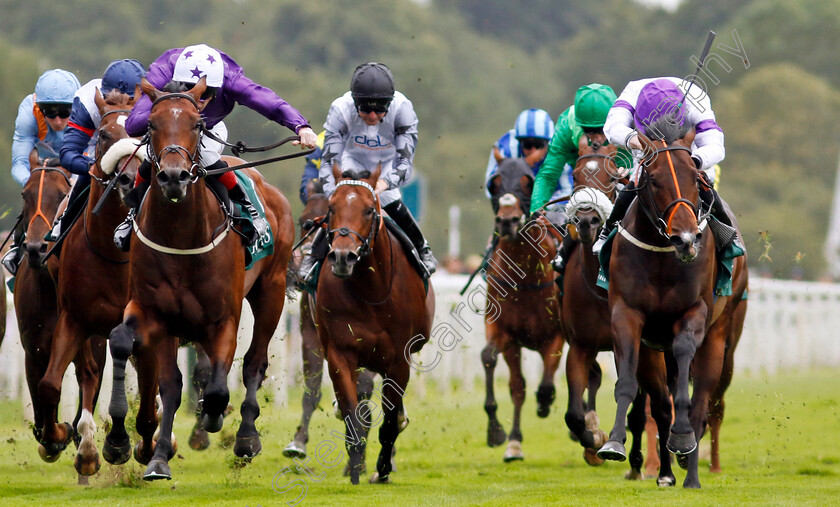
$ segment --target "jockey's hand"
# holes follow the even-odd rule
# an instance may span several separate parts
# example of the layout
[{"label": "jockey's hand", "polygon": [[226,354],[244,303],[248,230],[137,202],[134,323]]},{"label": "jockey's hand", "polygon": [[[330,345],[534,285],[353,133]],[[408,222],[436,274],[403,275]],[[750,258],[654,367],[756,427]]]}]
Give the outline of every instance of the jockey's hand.
[{"label": "jockey's hand", "polygon": [[640,150],[644,150],[644,149],[639,139],[639,135],[633,135],[628,141],[627,146],[628,148],[633,149]]},{"label": "jockey's hand", "polygon": [[379,179],[376,184],[375,189],[375,191],[377,195],[384,191],[388,189],[388,185],[387,181],[383,179]]},{"label": "jockey's hand", "polygon": [[57,158],[45,158],[43,162],[44,167],[56,167],[60,166],[60,160]]},{"label": "jockey's hand", "polygon": [[297,132],[301,140],[292,141],[292,145],[300,145],[302,149],[312,149],[316,147],[317,141],[317,136],[314,132],[310,127],[303,127]]},{"label": "jockey's hand", "polygon": [[540,162],[545,159],[548,150],[548,146],[535,150],[524,158],[528,165],[532,167],[536,164]]},{"label": "jockey's hand", "polygon": [[498,148],[499,147],[493,146],[493,155],[497,163],[501,163],[504,158],[505,158],[502,154]]}]

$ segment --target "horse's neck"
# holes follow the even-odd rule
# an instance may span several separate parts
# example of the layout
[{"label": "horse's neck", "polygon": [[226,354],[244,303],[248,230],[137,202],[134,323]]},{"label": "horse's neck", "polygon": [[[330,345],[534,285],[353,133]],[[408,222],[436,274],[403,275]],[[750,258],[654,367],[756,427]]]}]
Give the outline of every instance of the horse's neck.
[{"label": "horse's neck", "polygon": [[520,281],[525,282],[542,280],[552,273],[549,263],[553,255],[553,247],[550,240],[544,240],[537,245],[524,240],[520,234],[515,240],[500,239],[496,254],[491,259],[491,270],[501,275],[515,275]]},{"label": "horse's neck", "polygon": [[629,208],[624,218],[621,222],[622,227],[626,228],[633,236],[642,241],[651,245],[665,247],[669,246],[668,239],[663,236],[652,222],[643,208],[643,204],[638,195]]},{"label": "horse's neck", "polygon": [[[128,210],[122,203],[118,191],[115,189],[110,192],[105,201],[99,214],[93,214],[93,210],[97,205],[101,198],[104,192],[104,188],[95,181],[91,181],[87,205],[84,218],[88,224],[88,228],[91,232],[103,229],[112,231],[116,226],[123,221]],[[108,240],[111,241],[111,234],[107,234]]]},{"label": "horse's neck", "polygon": [[142,230],[154,230],[155,238],[170,239],[164,244],[177,248],[191,248],[203,245],[211,241],[214,230],[224,222],[219,202],[204,182],[200,181],[188,188],[186,197],[176,203],[166,198],[156,182],[149,188],[140,212],[140,219]]}]

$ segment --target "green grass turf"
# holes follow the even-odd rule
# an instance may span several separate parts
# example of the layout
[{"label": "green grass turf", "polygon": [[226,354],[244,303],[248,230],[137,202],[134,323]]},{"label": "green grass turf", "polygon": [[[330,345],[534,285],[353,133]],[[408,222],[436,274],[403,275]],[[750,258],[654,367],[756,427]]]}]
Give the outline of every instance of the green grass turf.
[{"label": "green grass turf", "polygon": [[[341,473],[344,465],[328,468],[311,463],[312,473],[325,475],[313,478],[303,474],[276,474],[291,463],[280,452],[291,438],[300,417],[299,393],[293,397],[292,408],[284,410],[266,404],[257,426],[262,430],[263,454],[244,467],[236,466],[229,446],[238,425],[238,412],[228,418],[221,433],[211,436],[211,449],[200,453],[187,448],[186,441],[193,420],[183,409],[176,418],[176,433],[183,443],[171,463],[174,480],[146,483],[139,478],[145,468],[133,461],[117,467],[105,463],[88,486],[78,486],[72,463],[74,446],[52,465],[40,461],[35,441],[22,418],[22,407],[16,402],[0,402],[0,504],[5,505],[218,505],[256,506],[283,505],[296,497],[300,489],[278,494],[291,479],[306,482],[308,490],[300,505],[700,505],[838,505],[840,495],[840,371],[820,370],[784,374],[770,379],[737,376],[727,394],[727,411],[722,433],[722,474],[708,473],[708,459],[701,458],[701,490],[684,490],[681,485],[686,473],[675,465],[678,487],[658,489],[654,481],[629,482],[623,478],[627,463],[610,463],[594,468],[583,463],[581,447],[570,440],[563,420],[566,398],[564,382],[558,386],[558,397],[547,420],[536,418],[535,386],[530,386],[523,411],[524,461],[505,465],[501,459],[505,447],[487,448],[482,387],[455,386],[444,394],[431,387],[422,400],[412,396],[410,384],[407,399],[411,424],[398,440],[397,470],[390,485],[367,485],[367,476],[355,488]],[[326,411],[318,410],[312,420],[309,449],[310,455],[320,441],[342,442],[330,432],[344,427]],[[611,386],[605,386],[598,398],[602,427],[608,430],[614,414]],[[512,408],[506,384],[496,383],[500,418],[509,431]],[[378,445],[375,430],[367,457],[372,472]],[[328,409],[333,393],[325,386],[322,407]],[[104,437],[103,424],[97,415],[99,450]],[[704,437],[701,450],[708,447],[708,436]]]}]

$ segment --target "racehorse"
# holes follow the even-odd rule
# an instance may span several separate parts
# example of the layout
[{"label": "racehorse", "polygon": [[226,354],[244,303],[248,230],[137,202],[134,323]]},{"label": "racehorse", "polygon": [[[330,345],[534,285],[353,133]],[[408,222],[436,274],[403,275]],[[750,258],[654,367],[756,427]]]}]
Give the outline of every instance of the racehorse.
[{"label": "racehorse", "polygon": [[[646,152],[639,169],[638,195],[621,224],[611,249],[609,302],[614,348],[618,373],[615,391],[617,407],[616,418],[607,443],[597,453],[603,459],[624,460],[625,421],[628,407],[641,385],[651,398],[651,411],[657,423],[661,442],[668,434],[667,447],[688,468],[683,487],[699,488],[697,441],[705,430],[710,399],[721,384],[726,345],[736,318],[732,316],[741,303],[747,283],[745,256],[735,258],[731,296],[716,296],[714,290],[717,271],[714,237],[706,228],[708,216],[699,206],[699,185],[704,183],[690,156],[690,145],[683,139],[689,126],[680,126],[666,115],[647,129],[652,138],[640,136]],[[667,459],[662,459],[658,485],[673,485],[675,481]],[[674,406],[673,426],[668,384],[673,384]],[[693,395],[689,398],[689,374],[694,380]]]},{"label": "racehorse", "polygon": [[[260,411],[256,393],[264,378],[268,363],[267,349],[283,309],[294,230],[289,203],[280,191],[266,183],[256,170],[246,170],[261,198],[274,236],[273,253],[255,261],[247,272],[245,250],[236,235],[230,234],[232,217],[201,177],[198,155],[203,127],[201,112],[208,102],[199,100],[207,85],[204,78],[187,92],[160,91],[143,79],[141,89],[153,102],[149,120],[149,156],[154,174],[141,210],[134,221],[135,234],[130,256],[129,298],[121,324],[110,333],[110,348],[114,364],[114,385],[110,408],[113,424],[102,452],[126,460],[131,446],[124,424],[127,407],[124,386],[125,362],[132,353],[136,358],[141,401],[136,425],[142,439],[134,453],[140,461],[149,460],[143,479],[172,479],[168,462],[174,454],[171,437],[174,414],[180,403],[182,381],[176,358],[179,337],[200,344],[210,358],[211,369],[203,397],[203,427],[210,432],[220,431],[229,399],[226,379],[234,357],[243,297],[248,299],[254,315],[254,335],[244,359],[243,378],[247,393],[241,407],[241,421],[233,452],[242,459],[256,456],[262,449],[255,423]],[[154,409],[155,389],[159,387],[163,409],[159,438],[155,444],[152,437],[157,423]],[[233,157],[225,158],[230,163],[245,162]]]},{"label": "racehorse", "polygon": [[383,376],[381,412],[385,415],[379,431],[379,440],[382,446],[371,482],[388,482],[392,469],[391,456],[399,431],[399,414],[402,410],[404,393],[410,376],[410,354],[418,351],[428,340],[434,313],[434,295],[430,281],[427,288],[394,235],[386,229],[378,197],[374,190],[381,168],[356,178],[345,177],[333,166],[336,189],[330,197],[326,224],[330,248],[318,281],[316,305],[312,308],[340,410],[345,422],[350,477],[353,484],[358,484],[362,467],[366,441],[362,436],[363,426],[370,427],[373,421],[370,403],[359,403],[357,395],[358,368],[366,368]]},{"label": "racehorse", "polygon": [[[612,351],[612,340],[606,291],[596,286],[600,264],[591,247],[611,210],[616,196],[616,182],[626,181],[614,162],[617,151],[615,145],[610,144],[603,133],[587,133],[579,138],[579,156],[573,170],[574,191],[567,209],[571,223],[569,227],[570,236],[563,241],[575,241],[575,246],[570,252],[563,278],[563,297],[561,301],[561,311],[564,333],[569,345],[566,368],[569,397],[565,419],[567,426],[584,448],[584,458],[589,465],[599,465],[604,462],[595,453],[607,441],[607,434],[600,429],[596,408],[596,396],[602,376],[592,374],[593,367],[600,374],[596,357],[599,352]],[[641,450],[641,437],[645,427],[645,394],[640,393],[629,414],[629,428],[634,437],[630,457],[631,470],[624,476],[629,479],[641,479],[644,456]],[[588,394],[584,409],[583,392],[587,389]]]},{"label": "racehorse", "polygon": [[[127,301],[128,256],[116,248],[112,239],[113,231],[128,211],[120,197],[132,184],[141,160],[133,153],[139,153],[139,141],[128,138],[123,124],[134,104],[134,97],[113,90],[105,97],[95,93],[95,102],[101,116],[94,161],[90,173],[92,180],[87,205],[73,227],[69,228],[61,247],[57,280],[58,318],[53,337],[48,366],[38,388],[40,399],[39,405],[45,424],[41,442],[48,456],[58,456],[77,430],[80,440],[74,466],[80,475],[92,475],[98,471],[100,463],[94,439],[96,428],[93,416],[106,360],[106,338],[111,329],[120,322],[123,309]],[[80,381],[81,415],[72,425],[56,423],[62,378],[70,360],[80,355],[84,360],[76,359],[76,373]],[[99,214],[93,211],[113,177],[118,190],[107,195]],[[139,98],[139,88],[134,95]]]},{"label": "racehorse", "polygon": [[[44,419],[41,407],[38,386],[47,368],[58,313],[54,275],[57,270],[58,259],[51,257],[46,264],[44,260],[47,250],[47,242],[44,238],[50,230],[60,204],[70,189],[71,183],[69,173],[60,167],[36,167],[31,172],[22,192],[23,200],[22,222],[25,226],[26,236],[21,248],[26,252],[15,277],[14,295],[15,309],[20,338],[25,354],[25,368],[27,383],[32,401],[34,416],[33,432],[37,440],[41,441],[44,425]],[[42,458],[50,462],[59,458],[57,454],[48,452],[41,446],[38,451]],[[5,323],[5,311],[2,318]],[[81,416],[77,413],[76,420]]]},{"label": "racehorse", "polygon": [[[543,377],[536,394],[538,404],[537,415],[543,418],[548,416],[555,397],[554,375],[560,363],[564,339],[560,328],[558,294],[550,261],[555,256],[556,248],[552,238],[538,222],[528,222],[528,213],[534,180],[531,170],[523,160],[511,158],[502,161],[499,166],[499,173],[491,180],[490,189],[496,211],[494,234],[498,235],[498,243],[488,262],[487,277],[488,308],[493,304],[498,304],[498,311],[485,312],[486,345],[481,354],[485,371],[486,387],[485,410],[488,416],[487,445],[493,447],[509,441],[503,457],[504,462],[524,459],[521,442],[520,416],[526,393],[525,382],[521,368],[521,348],[526,347],[540,353],[544,366]],[[509,386],[514,405],[514,416],[510,434],[506,435],[503,427],[496,416],[497,406],[494,395],[493,376],[499,353],[503,355],[510,371]]]},{"label": "racehorse", "polygon": [[[313,412],[320,402],[323,367],[325,356],[316,328],[312,311],[314,300],[308,291],[302,291],[300,299],[300,328],[302,340],[302,351],[304,390],[302,397],[302,417],[293,439],[281,452],[285,457],[303,459],[307,457],[306,448],[309,425]],[[321,183],[314,180],[307,183],[307,201],[299,220],[302,236],[314,227],[316,222],[328,214],[328,198],[323,192],[323,187]],[[357,394],[360,401],[370,399],[374,389],[374,373],[367,370],[361,370],[357,379]],[[312,235],[302,243],[299,251],[306,253],[311,249]]]}]

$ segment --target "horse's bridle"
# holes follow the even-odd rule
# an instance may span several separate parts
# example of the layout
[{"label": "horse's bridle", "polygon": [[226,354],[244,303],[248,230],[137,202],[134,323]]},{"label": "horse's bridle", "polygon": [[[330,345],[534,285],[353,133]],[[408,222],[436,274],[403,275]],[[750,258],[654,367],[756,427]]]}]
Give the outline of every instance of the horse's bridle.
[{"label": "horse's bridle", "polygon": [[[189,171],[191,176],[190,183],[194,183],[204,176],[204,170],[200,165],[198,161],[199,149],[201,142],[200,136],[204,129],[204,121],[200,117],[199,121],[194,128],[199,131],[199,139],[193,152],[191,153],[181,145],[173,144],[164,147],[158,153],[154,153],[150,134],[147,149],[148,158],[158,171],[160,170],[160,161],[166,156],[171,153],[177,153],[191,163]],[[195,106],[197,111],[199,110],[199,105],[193,96],[185,93],[170,93],[159,97],[153,102],[152,109],[160,102],[164,100],[182,98],[187,100]]]},{"label": "horse's bridle", "polygon": [[41,208],[45,176],[47,171],[60,173],[65,179],[68,185],[72,186],[69,176],[65,172],[64,170],[52,167],[41,167],[30,170],[30,176],[36,172],[41,172],[40,177],[37,203],[35,213],[32,217],[27,225],[27,230],[31,226],[35,219],[39,217],[44,220],[49,228],[52,228],[52,222],[47,219]]},{"label": "horse's bridle", "polygon": [[[102,136],[100,133],[96,142],[96,157],[91,165],[91,169],[88,174],[101,186],[107,186],[108,182],[119,175],[122,171],[115,171],[111,174],[104,177],[93,174],[92,167],[100,162],[107,150],[103,149],[103,143]],[[106,117],[112,114],[129,114],[133,111],[130,109],[116,109],[103,113],[100,119],[100,126]]]},{"label": "horse's bridle", "polygon": [[[370,253],[372,243],[377,237],[382,218],[374,205],[373,218],[370,229],[366,237],[355,231],[346,227],[342,227],[334,229],[329,229],[329,218],[332,212],[328,212],[326,219],[328,230],[328,242],[331,247],[332,245],[333,236],[335,232],[340,236],[348,236],[352,234],[358,238],[360,245],[357,250],[357,254],[360,258]],[[365,188],[371,192],[375,205],[379,199],[378,198],[374,189],[371,185],[364,181],[360,180],[342,180],[336,186],[336,190],[342,186],[357,186]]]},{"label": "horse's bridle", "polygon": [[[588,144],[595,151],[592,153],[581,155],[576,159],[574,167],[583,160],[592,159],[591,158],[613,160],[615,156],[597,152],[603,147],[610,145],[608,140],[603,144],[596,141],[592,141],[588,134],[584,134],[587,138]],[[609,162],[608,162],[606,171],[610,179],[613,184],[611,189],[608,190],[611,191],[615,189],[614,182],[621,180],[623,176],[620,175],[609,170]],[[606,189],[603,190],[606,194]]]},{"label": "horse's bridle", "polygon": [[[640,199],[641,208],[659,233],[666,238],[671,238],[671,221],[678,207],[683,206],[690,210],[699,225],[706,216],[701,217],[697,205],[691,201],[682,197],[677,180],[673,161],[670,152],[675,151],[686,151],[690,154],[691,150],[684,146],[669,146],[662,140],[664,146],[646,155],[640,164],[641,173],[639,186],[634,191],[639,192],[645,188],[645,199]],[[651,185],[649,185],[650,174],[648,168],[660,153],[665,153],[668,159],[673,181],[678,197],[670,203],[660,212],[656,206]],[[641,177],[645,178],[644,184],[641,181]]]}]

